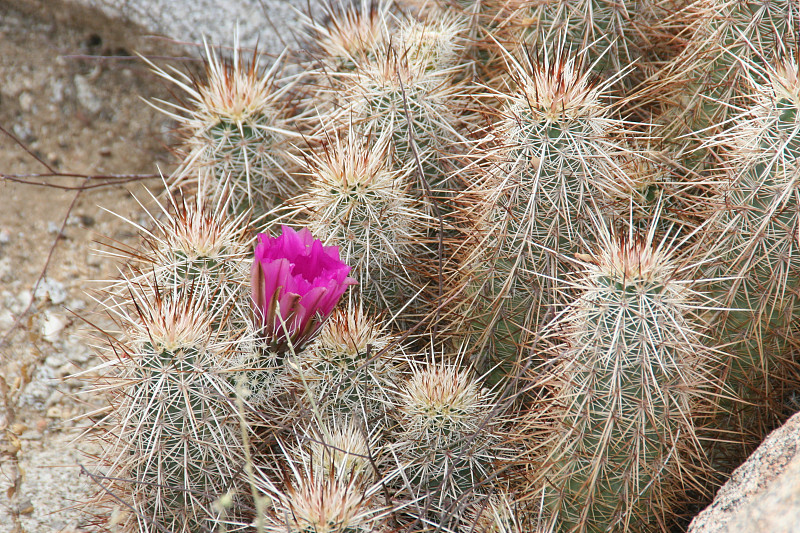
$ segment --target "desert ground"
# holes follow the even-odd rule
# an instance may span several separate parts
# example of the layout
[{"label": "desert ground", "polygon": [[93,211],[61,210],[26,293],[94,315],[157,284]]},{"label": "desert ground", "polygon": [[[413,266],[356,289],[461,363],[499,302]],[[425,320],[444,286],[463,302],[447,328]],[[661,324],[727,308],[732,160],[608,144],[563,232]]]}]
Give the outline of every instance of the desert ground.
[{"label": "desert ground", "polygon": [[[83,532],[92,518],[76,507],[100,489],[97,483],[81,472],[81,465],[91,464],[94,447],[86,433],[105,407],[85,392],[91,380],[83,373],[99,363],[94,346],[103,343],[87,323],[113,327],[96,309],[97,289],[116,272],[117,262],[103,253],[109,242],[135,243],[136,229],[122,218],[138,222],[146,215],[137,198],[147,205],[146,187],[160,191],[159,173],[168,173],[172,160],[169,152],[173,123],[145,102],[157,98],[171,98],[166,88],[134,54],[139,53],[167,64],[191,63],[186,59],[168,60],[183,53],[166,40],[146,35],[139,28],[102,17],[93,12],[64,7],[57,1],[0,0],[0,239],[0,490],[0,533]],[[117,175],[137,175],[132,181]]]}]

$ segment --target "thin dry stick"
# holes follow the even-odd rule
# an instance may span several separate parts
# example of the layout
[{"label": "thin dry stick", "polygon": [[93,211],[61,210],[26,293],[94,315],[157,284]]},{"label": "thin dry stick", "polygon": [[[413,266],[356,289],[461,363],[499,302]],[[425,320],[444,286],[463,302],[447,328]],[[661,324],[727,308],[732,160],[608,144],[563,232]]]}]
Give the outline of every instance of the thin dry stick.
[{"label": "thin dry stick", "polygon": [[[32,289],[32,294],[35,294],[46,274],[58,243],[59,237],[63,232],[66,226],[68,220],[83,190],[81,189],[76,192],[71,202],[63,219],[57,235],[52,245],[49,250],[45,263]],[[35,300],[32,298],[25,308],[16,318],[13,324],[0,340],[0,349],[4,346],[13,333],[20,324],[23,318],[30,310]]]},{"label": "thin dry stick", "polygon": [[[45,168],[49,172],[37,174],[6,175],[0,173],[0,182],[4,180],[21,183],[77,191],[74,196],[63,218],[59,231],[50,248],[44,265],[32,289],[32,293],[35,294],[46,274],[58,243],[59,238],[63,233],[69,218],[76,205],[83,191],[95,188],[133,181],[160,177],[160,175],[109,174],[105,175],[91,175],[68,172],[60,172],[34,153],[27,145],[16,136],[0,124],[0,131],[11,139],[29,155]],[[79,186],[66,186],[42,182],[34,182],[29,179],[36,177],[77,178],[83,178],[83,184]],[[13,333],[33,306],[33,298],[16,318],[13,324],[0,339],[0,348],[4,347]],[[88,184],[94,180],[108,180],[97,184]]]},{"label": "thin dry stick", "polygon": [[[161,178],[161,174],[118,174],[90,175],[69,173],[5,174],[0,173],[0,180],[28,185],[53,188],[63,190],[87,190],[115,186],[135,181]],[[40,181],[34,181],[34,178],[47,178],[45,177],[66,178],[85,178],[86,181],[101,180],[107,180],[96,183],[75,186],[65,185]]]}]

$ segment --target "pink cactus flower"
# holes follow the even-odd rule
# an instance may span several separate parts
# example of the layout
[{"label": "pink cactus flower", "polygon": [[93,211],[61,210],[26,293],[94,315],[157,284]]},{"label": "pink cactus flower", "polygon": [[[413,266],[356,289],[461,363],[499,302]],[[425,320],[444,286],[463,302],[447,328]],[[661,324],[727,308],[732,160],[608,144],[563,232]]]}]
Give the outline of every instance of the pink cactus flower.
[{"label": "pink cactus flower", "polygon": [[304,228],[298,232],[286,226],[282,226],[282,234],[275,239],[268,234],[259,234],[251,273],[252,285],[252,298],[257,324],[272,349],[284,352],[288,347],[286,332],[293,348],[297,350],[314,337],[332,312],[349,285],[356,284],[356,280],[348,276],[351,268],[339,259],[339,251],[337,246],[323,246],[322,242],[314,238],[309,230]]}]

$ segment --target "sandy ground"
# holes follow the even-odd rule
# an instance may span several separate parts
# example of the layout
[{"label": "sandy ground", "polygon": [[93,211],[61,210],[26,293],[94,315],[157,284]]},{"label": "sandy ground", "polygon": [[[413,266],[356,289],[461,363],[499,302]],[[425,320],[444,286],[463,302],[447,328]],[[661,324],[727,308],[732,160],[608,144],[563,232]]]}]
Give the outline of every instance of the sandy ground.
[{"label": "sandy ground", "polygon": [[[98,489],[86,476],[80,476],[80,464],[87,463],[93,445],[80,433],[93,419],[75,419],[102,406],[96,399],[80,394],[86,381],[68,377],[98,363],[82,316],[102,322],[96,315],[86,281],[113,277],[115,263],[95,253],[101,235],[127,243],[135,242],[135,231],[104,208],[138,221],[143,213],[131,194],[142,195],[141,183],[118,185],[80,192],[14,183],[0,178],[0,533],[25,531],[31,533],[85,531],[88,517],[72,507]],[[38,158],[58,171],[85,174],[136,173],[149,174],[168,169],[172,160],[167,150],[172,124],[140,99],[169,98],[167,90],[138,59],[117,59],[132,53],[171,55],[178,53],[162,40],[146,37],[136,28],[75,9],[65,10],[57,0],[0,0],[0,126],[31,148],[28,154],[6,134],[0,133],[0,172],[5,176],[48,172]],[[72,187],[85,183],[83,179],[34,177],[30,180]],[[43,281],[34,289],[52,248],[53,253]],[[157,189],[157,179],[147,182]]]}]

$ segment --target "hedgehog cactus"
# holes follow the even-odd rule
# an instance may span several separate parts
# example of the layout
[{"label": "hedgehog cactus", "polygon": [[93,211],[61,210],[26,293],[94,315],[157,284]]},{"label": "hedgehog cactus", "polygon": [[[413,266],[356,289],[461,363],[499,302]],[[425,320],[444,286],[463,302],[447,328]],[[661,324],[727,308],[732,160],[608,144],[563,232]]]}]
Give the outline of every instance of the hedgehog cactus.
[{"label": "hedgehog cactus", "polygon": [[469,373],[452,364],[434,362],[423,366],[413,366],[410,378],[397,391],[395,455],[402,480],[419,513],[427,511],[444,525],[454,507],[468,502],[471,494],[480,493],[480,484],[486,477],[493,461],[499,458],[502,453],[496,447],[499,441],[500,425],[496,395],[486,389]]},{"label": "hedgehog cactus", "polygon": [[286,454],[285,460],[289,464],[290,472],[283,475],[283,480],[276,482],[266,476],[258,480],[260,490],[269,497],[271,504],[264,517],[255,524],[261,524],[260,530],[270,533],[313,533],[382,532],[381,519],[385,512],[378,496],[380,484],[365,485],[362,478],[356,476],[344,477],[321,474],[303,459]]},{"label": "hedgehog cactus", "polygon": [[596,84],[578,59],[559,49],[553,58],[546,49],[541,61],[525,55],[520,59],[507,55],[513,85],[504,93],[495,95],[502,101],[503,116],[494,127],[498,145],[486,174],[464,198],[476,197],[485,207],[473,224],[479,242],[467,250],[468,256],[460,270],[461,282],[469,285],[465,315],[475,324],[466,329],[477,330],[476,348],[494,353],[497,361],[512,363],[527,345],[531,331],[535,332],[545,311],[564,297],[555,290],[553,280],[567,273],[562,257],[580,249],[582,235],[588,235],[588,222],[597,206],[592,204],[621,172],[610,161],[624,150],[610,141],[610,134],[622,124],[614,119],[602,99],[604,87]]},{"label": "hedgehog cactus", "polygon": [[460,531],[466,533],[474,531],[484,533],[516,533],[546,531],[535,526],[522,523],[519,510],[513,505],[512,500],[508,495],[501,492],[475,504],[471,510],[474,515]]},{"label": "hedgehog cactus", "polygon": [[248,218],[243,215],[233,218],[224,215],[224,206],[213,207],[199,197],[189,202],[185,198],[168,195],[168,202],[157,202],[157,212],[148,214],[153,225],[149,228],[128,221],[138,229],[143,241],[137,249],[130,249],[114,246],[113,255],[126,258],[136,273],[119,285],[123,292],[130,282],[146,287],[150,278],[154,279],[161,291],[169,292],[180,287],[214,295],[208,300],[209,308],[228,306],[244,297],[248,287],[248,271],[244,262],[250,255],[250,237],[248,233]]},{"label": "hedgehog cactus", "polygon": [[364,301],[375,303],[378,309],[387,309],[396,314],[418,290],[414,277],[408,266],[416,256],[429,254],[422,241],[430,222],[411,193],[410,168],[396,170],[389,164],[391,151],[386,137],[378,139],[361,138],[351,129],[348,133],[329,140],[318,153],[312,153],[305,160],[309,179],[308,192],[294,200],[298,205],[297,219],[307,223],[313,233],[326,243],[338,246],[344,259],[353,269],[354,276],[360,281],[360,292]]},{"label": "hedgehog cactus", "polygon": [[453,82],[455,72],[454,68],[431,70],[432,60],[443,55],[440,51],[430,49],[430,41],[420,41],[425,48],[414,53],[402,48],[387,47],[374,59],[359,65],[359,70],[341,75],[333,83],[334,90],[340,94],[342,107],[336,120],[343,125],[356,124],[360,133],[379,137],[383,134],[391,134],[393,163],[398,169],[416,168],[421,165],[427,184],[414,182],[418,195],[423,196],[430,189],[446,189],[446,176],[440,170],[439,154],[460,139],[457,127],[458,116],[454,109],[459,89]]},{"label": "hedgehog cactus", "polygon": [[[713,438],[713,422],[743,443],[784,417],[800,378],[794,353],[800,272],[794,258],[800,216],[797,172],[800,74],[794,54],[798,15],[794,2],[722,0],[439,1],[405,0],[406,10],[387,0],[327,5],[324,19],[305,16],[303,75],[279,80],[280,59],[267,71],[235,49],[228,60],[208,48],[203,79],[153,67],[184,92],[183,104],[162,103],[183,133],[171,182],[196,197],[160,207],[137,249],[113,248],[128,264],[110,288],[108,310],[124,328],[106,359],[112,442],[104,456],[133,510],[127,529],[197,531],[223,526],[294,532],[424,531],[549,532],[669,531],[686,500],[706,488],[722,465],[716,448],[700,449]],[[253,259],[251,208],[289,219],[279,238],[260,234]],[[338,311],[339,299],[354,282],[361,282]],[[243,461],[252,493],[244,502]],[[716,346],[728,346],[736,357],[725,361]]]},{"label": "hedgehog cactus", "polygon": [[110,465],[112,478],[127,480],[130,503],[136,512],[127,525],[130,531],[163,531],[187,532],[213,528],[220,514],[212,506],[214,500],[239,486],[235,473],[240,464],[242,448],[241,435],[231,423],[237,416],[229,401],[236,393],[229,379],[234,369],[235,354],[214,326],[220,318],[210,315],[202,295],[178,288],[162,295],[150,288],[138,290],[131,288],[132,308],[110,307],[126,334],[107,358],[112,370],[106,394],[110,394],[114,407],[107,420],[112,446],[105,451],[105,461]]},{"label": "hedgehog cactus", "polygon": [[308,444],[305,452],[310,463],[315,477],[330,477],[346,480],[354,479],[364,483],[375,478],[376,466],[380,464],[378,434],[369,435],[352,420],[341,418],[333,421],[323,421],[323,426],[316,433],[307,437]]},{"label": "hedgehog cactus", "polygon": [[653,524],[665,524],[679,495],[688,489],[693,458],[700,452],[696,432],[702,394],[712,393],[713,354],[700,343],[702,329],[694,315],[700,303],[689,282],[678,279],[680,271],[665,242],[654,245],[652,232],[643,240],[630,234],[623,240],[601,233],[598,253],[587,266],[585,277],[579,282],[582,292],[562,319],[566,341],[552,366],[548,365],[540,379],[553,396],[555,423],[563,429],[552,435],[542,475],[550,495],[551,510],[558,530],[571,532],[646,531]]},{"label": "hedgehog cactus", "polygon": [[662,111],[656,119],[667,127],[662,137],[668,142],[674,142],[675,133],[681,134],[679,142],[684,143],[689,139],[701,143],[709,134],[719,130],[736,112],[740,97],[748,92],[747,70],[752,64],[765,69],[774,53],[795,48],[797,31],[800,27],[800,15],[794,0],[783,0],[766,2],[729,0],[703,0],[689,4],[678,13],[678,23],[686,26],[685,47],[677,56],[649,79],[649,88],[640,98],[662,103]]},{"label": "hedgehog cactus", "polygon": [[518,0],[490,0],[486,5],[483,18],[492,29],[492,35],[500,35],[504,40],[539,46],[562,40],[584,48],[591,62],[600,59],[596,65],[598,71],[618,71],[627,69],[630,64],[641,61],[657,36],[653,30],[656,17],[665,15],[669,7],[661,7],[658,1],[619,2],[612,0],[581,0],[577,1],[559,0],[538,1]]},{"label": "hedgehog cactus", "polygon": [[206,80],[198,81],[174,69],[168,72],[151,64],[153,71],[185,92],[188,100],[184,106],[160,101],[163,112],[178,122],[184,140],[178,151],[183,152],[183,161],[173,177],[173,184],[177,187],[189,182],[194,184],[198,193],[216,201],[223,200],[231,213],[239,213],[249,208],[268,209],[278,204],[297,188],[298,184],[287,168],[288,160],[284,152],[288,149],[289,128],[284,123],[285,96],[291,85],[277,88],[278,61],[267,72],[260,68],[257,51],[249,61],[242,59],[237,45],[231,60],[222,58],[206,44]]},{"label": "hedgehog cactus", "polygon": [[355,69],[361,62],[374,59],[377,53],[386,43],[390,34],[389,27],[391,20],[389,16],[390,3],[385,1],[361,0],[357,3],[341,3],[337,6],[332,3],[323,6],[326,12],[326,22],[322,23],[311,17],[304,17],[305,32],[310,41],[314,58],[322,63],[324,70],[331,72],[346,72]]},{"label": "hedgehog cactus", "polygon": [[337,311],[326,324],[315,341],[291,360],[287,378],[301,390],[299,401],[310,408],[318,407],[323,415],[336,417],[345,414],[371,425],[383,422],[390,398],[388,392],[400,375],[400,370],[404,357],[400,349],[389,347],[391,338],[387,332],[386,326],[370,318],[359,307],[351,307],[345,310]]},{"label": "hedgehog cactus", "polygon": [[800,173],[796,162],[800,152],[800,136],[797,117],[800,109],[800,85],[797,60],[789,55],[768,70],[763,83],[754,83],[753,103],[718,139],[727,145],[729,168],[724,169],[730,177],[725,191],[726,208],[720,211],[716,224],[723,235],[721,265],[722,273],[734,277],[719,298],[730,311],[723,313],[724,320],[716,331],[719,338],[733,341],[731,348],[738,356],[733,362],[729,382],[742,397],[762,411],[761,416],[754,416],[748,407],[740,417],[738,428],[761,439],[785,415],[783,407],[789,394],[800,384],[800,375],[793,357],[797,320],[800,315],[798,292],[797,228],[800,223]]}]

